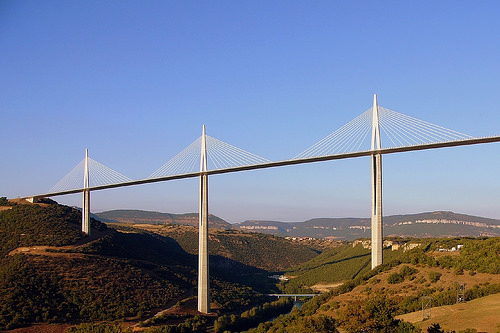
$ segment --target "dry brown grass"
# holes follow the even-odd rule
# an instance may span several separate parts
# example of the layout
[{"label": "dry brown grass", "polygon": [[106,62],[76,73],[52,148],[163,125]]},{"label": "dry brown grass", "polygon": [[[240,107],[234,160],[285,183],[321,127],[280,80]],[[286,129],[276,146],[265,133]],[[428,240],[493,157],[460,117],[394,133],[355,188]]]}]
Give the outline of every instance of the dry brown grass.
[{"label": "dry brown grass", "polygon": [[42,207],[46,207],[50,205],[46,203],[32,203],[24,199],[17,198],[15,199],[9,199],[9,203],[10,202],[18,204],[37,205],[41,206]]},{"label": "dry brown grass", "polygon": [[[396,297],[417,296],[420,291],[426,288],[435,288],[436,292],[445,291],[449,288],[455,289],[457,282],[464,282],[466,285],[466,289],[478,284],[483,284],[487,282],[491,284],[496,284],[500,283],[500,275],[480,273],[473,275],[466,272],[462,275],[456,275],[454,271],[440,268],[414,265],[406,265],[419,270],[411,281],[407,279],[403,282],[395,284],[390,284],[387,282],[388,276],[394,273],[399,273],[403,264],[381,273],[367,281],[367,283],[355,287],[351,292],[332,297],[328,302],[329,305],[336,303],[340,306],[339,310],[328,310],[323,312],[338,319],[338,311],[343,311],[349,303],[358,300],[362,300],[374,295],[388,295],[391,297]],[[432,271],[442,273],[440,280],[434,283],[429,282],[429,272]],[[500,308],[497,309],[496,316],[497,319],[493,326],[500,322]],[[432,321],[424,328],[426,328],[436,320]],[[419,320],[421,320],[421,312],[419,312]],[[473,326],[464,326],[463,329],[468,327],[473,328]],[[489,330],[488,332],[497,332]],[[499,299],[500,301],[500,294],[498,294]],[[335,309],[337,306],[331,308]]]},{"label": "dry brown grass", "polygon": [[340,283],[333,283],[329,284],[325,283],[319,283],[312,286],[310,288],[316,292],[321,292],[321,293],[330,291],[331,290],[341,285],[342,283],[342,282]]},{"label": "dry brown grass", "polygon": [[50,257],[69,257],[73,258],[77,257],[80,258],[84,257],[84,254],[78,253],[54,252],[63,249],[75,248],[73,246],[58,247],[52,246],[32,246],[30,247],[20,247],[9,252],[9,255],[21,254],[42,255]]},{"label": "dry brown grass", "polygon": [[6,332],[19,333],[65,333],[66,331],[71,325],[67,324],[39,324],[37,325],[30,326],[28,327],[20,328],[8,331]]},{"label": "dry brown grass", "polygon": [[[482,273],[478,273],[471,275],[467,272],[461,275],[456,275],[454,270],[449,270],[440,268],[415,265],[406,265],[417,269],[418,273],[415,274],[415,278],[411,280],[405,279],[405,281],[397,284],[391,284],[387,283],[389,275],[401,271],[402,264],[385,272],[383,272],[372,278],[365,284],[357,286],[352,292],[340,295],[336,298],[346,301],[361,297],[366,297],[370,294],[374,294],[387,293],[404,297],[417,295],[419,291],[425,288],[433,288],[445,290],[449,287],[455,289],[457,282],[464,282],[467,288],[479,284],[488,282],[492,284],[496,284],[500,283],[500,275]],[[441,273],[442,275],[438,282],[432,283],[429,280],[429,274],[431,271]]]},{"label": "dry brown grass", "polygon": [[411,322],[422,329],[422,332],[426,332],[428,327],[433,323],[439,323],[441,327],[448,331],[452,330],[459,331],[468,328],[473,328],[480,332],[497,332],[497,324],[500,324],[500,294],[495,294],[467,302],[453,305],[432,308],[431,313],[431,318],[422,322],[422,312],[419,311],[399,316],[396,318]]}]

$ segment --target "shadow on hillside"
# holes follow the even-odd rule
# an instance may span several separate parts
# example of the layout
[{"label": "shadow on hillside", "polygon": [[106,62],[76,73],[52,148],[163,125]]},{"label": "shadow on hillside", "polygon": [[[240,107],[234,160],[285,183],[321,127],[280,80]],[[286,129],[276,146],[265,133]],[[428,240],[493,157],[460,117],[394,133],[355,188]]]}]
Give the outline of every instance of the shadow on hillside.
[{"label": "shadow on hillside", "polygon": [[156,264],[165,265],[178,265],[194,267],[195,261],[190,254],[184,251],[176,241],[171,238],[143,232],[139,233],[125,232],[121,232],[110,228],[111,232],[81,247],[79,251],[84,253],[128,259],[148,261]]},{"label": "shadow on hillside", "polygon": [[[188,253],[172,238],[154,233],[144,232],[127,232],[119,231],[109,228],[108,232],[102,234],[102,237],[94,240],[78,248],[78,252],[89,254],[125,259],[135,260],[156,265],[171,266],[184,266],[189,268],[196,272],[198,268],[198,256]],[[209,259],[210,265],[210,275],[228,281],[249,285],[258,289],[269,288],[266,281],[261,282],[263,276],[267,279],[267,271],[253,266],[247,265],[229,258],[218,255],[210,255]],[[253,278],[259,275],[259,279]]]},{"label": "shadow on hillside", "polygon": [[337,260],[334,260],[327,262],[321,264],[313,267],[308,268],[308,270],[310,270],[322,267],[333,264],[335,264],[355,259],[366,257],[370,257],[371,255],[370,251],[369,253],[363,254],[358,255],[350,257]]}]

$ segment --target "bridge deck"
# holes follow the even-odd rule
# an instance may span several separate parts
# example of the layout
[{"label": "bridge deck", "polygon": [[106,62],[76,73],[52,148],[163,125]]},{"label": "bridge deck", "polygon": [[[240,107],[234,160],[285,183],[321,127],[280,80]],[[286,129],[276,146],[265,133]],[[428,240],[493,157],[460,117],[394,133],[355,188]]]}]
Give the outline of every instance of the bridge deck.
[{"label": "bridge deck", "polygon": [[324,161],[369,156],[376,154],[388,154],[440,148],[471,145],[487,143],[500,142],[500,136],[490,136],[492,137],[475,138],[471,139],[425,144],[421,145],[397,147],[338,154],[280,161],[220,169],[210,170],[203,172],[197,172],[175,175],[153,178],[149,178],[99,186],[90,187],[86,189],[83,188],[65,191],[48,193],[29,196],[22,198],[24,199],[40,197],[50,197],[62,195],[78,193],[87,190],[92,191],[151,183],[197,177],[204,174],[209,175],[244,171],[294,165]]}]

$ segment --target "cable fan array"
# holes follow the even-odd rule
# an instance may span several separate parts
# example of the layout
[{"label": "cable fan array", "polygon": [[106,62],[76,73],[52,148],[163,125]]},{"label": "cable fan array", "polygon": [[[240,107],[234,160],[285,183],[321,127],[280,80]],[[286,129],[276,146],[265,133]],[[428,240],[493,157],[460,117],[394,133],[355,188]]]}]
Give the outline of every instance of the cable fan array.
[{"label": "cable fan array", "polygon": [[[106,185],[131,181],[131,179],[112,169],[88,157],[89,169],[89,185],[90,187]],[[62,192],[76,189],[83,188],[83,179],[85,160],[85,158],[50,190],[51,193],[58,192]]]},{"label": "cable fan array", "polygon": [[[470,139],[471,136],[405,115],[379,106],[378,108],[379,124],[381,135],[381,143],[389,142],[393,145],[384,147],[386,148],[401,147]],[[359,116],[293,158],[294,159],[299,159],[349,153],[370,150],[370,136],[372,128],[373,108],[370,108]]]},{"label": "cable fan array", "polygon": [[[207,155],[208,169],[212,170],[216,170],[242,166],[252,165],[270,162],[271,161],[207,135],[206,140]],[[149,176],[148,178],[156,178],[174,175],[184,174],[196,172],[200,170],[201,145],[201,137],[200,137],[178,154]]]},{"label": "cable fan array", "polygon": [[[391,146],[386,146],[386,148],[421,145],[471,139],[471,136],[420,120],[379,106],[378,115],[382,143],[390,142]],[[360,115],[303,152],[296,156],[291,160],[342,154],[365,151],[369,151],[373,117],[373,107]],[[270,163],[271,161],[222,141],[206,135],[206,142],[208,170],[216,170]],[[146,179],[150,179],[193,173],[200,171],[201,143],[202,137],[200,137],[153,173]],[[133,180],[94,160],[89,157],[89,169],[90,187],[128,182]],[[63,192],[83,188],[84,159],[51,189],[49,193]]]}]

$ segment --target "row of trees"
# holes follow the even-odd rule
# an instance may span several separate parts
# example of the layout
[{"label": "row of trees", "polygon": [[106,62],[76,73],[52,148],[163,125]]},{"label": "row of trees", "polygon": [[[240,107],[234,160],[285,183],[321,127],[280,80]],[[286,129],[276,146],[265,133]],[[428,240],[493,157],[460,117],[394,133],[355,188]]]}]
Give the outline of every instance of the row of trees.
[{"label": "row of trees", "polygon": [[219,333],[230,331],[240,332],[256,326],[260,323],[271,319],[283,313],[290,311],[293,306],[293,300],[290,298],[283,298],[273,302],[264,303],[263,305],[254,307],[238,315],[233,314],[231,315],[221,315],[214,323],[214,332]]},{"label": "row of trees", "polygon": [[421,264],[432,267],[438,267],[452,269],[459,273],[465,270],[475,272],[495,274],[500,274],[500,238],[496,237],[497,238],[479,239],[468,238],[460,240],[463,246],[460,251],[460,256],[454,256],[447,255],[436,258],[426,255],[427,250],[434,248],[439,241],[435,241],[427,246],[427,248],[419,248],[408,252],[401,257],[400,261],[406,263],[417,264]]}]

